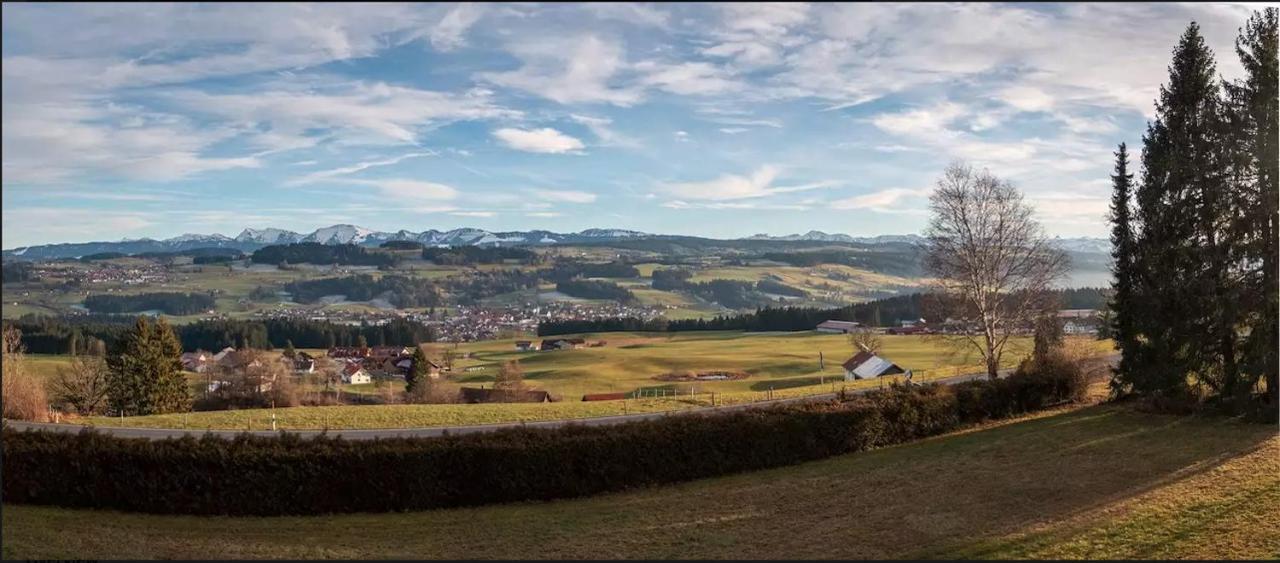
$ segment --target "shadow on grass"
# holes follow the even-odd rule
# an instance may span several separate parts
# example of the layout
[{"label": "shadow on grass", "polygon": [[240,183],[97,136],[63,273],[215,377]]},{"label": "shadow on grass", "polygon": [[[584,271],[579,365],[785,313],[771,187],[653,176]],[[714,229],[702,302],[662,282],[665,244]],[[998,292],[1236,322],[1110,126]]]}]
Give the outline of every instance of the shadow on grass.
[{"label": "shadow on grass", "polygon": [[[1211,471],[1230,460],[1255,452],[1276,434],[1273,427],[1218,418],[1147,414],[1116,405],[1103,405],[966,435],[950,440],[949,450],[987,460],[973,464],[981,475],[996,471],[995,462],[1005,459],[999,479],[1000,491],[978,479],[970,485],[976,508],[965,517],[987,519],[979,529],[959,537],[936,539],[929,547],[904,552],[909,558],[988,558],[1019,557],[1024,550],[1062,540],[1055,532],[1025,533],[1044,525],[1103,508]],[[1150,541],[1136,537],[1117,540],[1120,544]],[[1009,502],[1020,495],[1022,502]]]}]

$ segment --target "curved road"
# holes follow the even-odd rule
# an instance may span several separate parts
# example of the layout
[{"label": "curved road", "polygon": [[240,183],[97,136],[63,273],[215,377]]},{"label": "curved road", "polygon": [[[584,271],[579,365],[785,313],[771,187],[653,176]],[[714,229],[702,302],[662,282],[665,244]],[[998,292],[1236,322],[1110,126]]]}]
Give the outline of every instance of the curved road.
[{"label": "curved road", "polygon": [[[517,422],[459,426],[379,429],[250,431],[236,430],[202,430],[111,427],[91,427],[98,431],[120,437],[158,439],[174,438],[190,435],[198,437],[207,433],[228,438],[244,434],[271,436],[287,433],[306,438],[324,435],[353,440],[402,437],[436,437],[447,433],[453,435],[483,432],[515,427],[534,428],[554,428],[570,424],[598,426],[675,416],[741,410],[789,403],[833,399],[837,393],[824,394],[722,406],[662,412],[521,423]],[[41,430],[76,433],[89,426],[70,424],[40,423],[5,420],[6,427],[21,430]],[[986,373],[974,373],[938,379],[930,382],[948,385],[985,377]],[[877,389],[875,386],[847,391],[851,394],[863,394]],[[1002,370],[1000,376],[1005,376],[1013,370]],[[1106,359],[1112,362],[1117,356],[1111,356]]]}]

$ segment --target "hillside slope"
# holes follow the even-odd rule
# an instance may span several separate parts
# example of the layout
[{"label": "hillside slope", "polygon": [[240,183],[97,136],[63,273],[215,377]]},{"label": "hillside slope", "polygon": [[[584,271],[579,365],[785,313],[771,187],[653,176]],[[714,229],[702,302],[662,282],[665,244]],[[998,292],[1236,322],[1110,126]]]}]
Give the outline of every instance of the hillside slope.
[{"label": "hillside slope", "polygon": [[726,558],[1077,557],[1275,558],[1280,530],[1266,515],[1280,512],[1280,441],[1273,427],[1202,418],[1183,418],[1136,413],[1121,407],[1099,406],[1044,414],[1019,421],[900,446],[791,467],[579,500],[416,513],[275,518],[213,518],[156,516],[6,505],[3,512],[4,558]]}]

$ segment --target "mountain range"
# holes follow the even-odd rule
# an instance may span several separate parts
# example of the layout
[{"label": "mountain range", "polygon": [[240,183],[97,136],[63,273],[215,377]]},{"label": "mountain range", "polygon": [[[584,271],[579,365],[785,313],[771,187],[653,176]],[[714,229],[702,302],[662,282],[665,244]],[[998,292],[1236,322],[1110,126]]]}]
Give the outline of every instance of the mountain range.
[{"label": "mountain range", "polygon": [[[217,234],[187,234],[159,240],[149,238],[79,243],[63,243],[22,247],[3,251],[3,258],[27,260],[71,258],[106,252],[133,254],[145,252],[175,252],[208,247],[229,248],[249,252],[265,246],[306,242],[376,246],[391,240],[417,241],[429,246],[522,246],[546,244],[591,242],[614,239],[660,238],[666,236],[622,229],[589,229],[574,233],[556,233],[543,230],[494,232],[473,228],[462,228],[445,231],[431,229],[419,232],[405,230],[383,232],[348,224],[340,224],[318,229],[306,234],[276,228],[246,229],[234,237]],[[923,237],[914,234],[865,237],[810,231],[803,234],[776,236],[761,234],[750,236],[745,240],[820,241],[870,244],[907,243],[923,242]],[[1108,253],[1111,245],[1105,238],[1054,238],[1055,244],[1067,251],[1090,253]]]}]

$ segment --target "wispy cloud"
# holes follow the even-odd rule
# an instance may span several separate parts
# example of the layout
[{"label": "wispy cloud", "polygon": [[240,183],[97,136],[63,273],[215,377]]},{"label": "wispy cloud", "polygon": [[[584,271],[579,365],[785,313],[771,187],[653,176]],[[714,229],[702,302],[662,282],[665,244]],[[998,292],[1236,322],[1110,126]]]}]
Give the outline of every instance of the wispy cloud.
[{"label": "wispy cloud", "polygon": [[734,200],[766,197],[780,194],[832,187],[839,184],[830,180],[789,186],[773,186],[780,170],[774,165],[764,165],[747,175],[724,174],[714,179],[700,182],[688,182],[668,184],[663,187],[666,192],[677,196],[683,200]]},{"label": "wispy cloud", "polygon": [[540,199],[549,201],[573,203],[591,203],[597,200],[597,195],[593,193],[580,191],[564,190],[533,189],[529,190],[532,195]]},{"label": "wispy cloud", "polygon": [[289,180],[285,185],[300,185],[322,181],[359,172],[370,168],[394,165],[411,158],[437,155],[432,151],[420,151],[408,153],[385,159],[361,162],[348,166],[314,172]]}]

